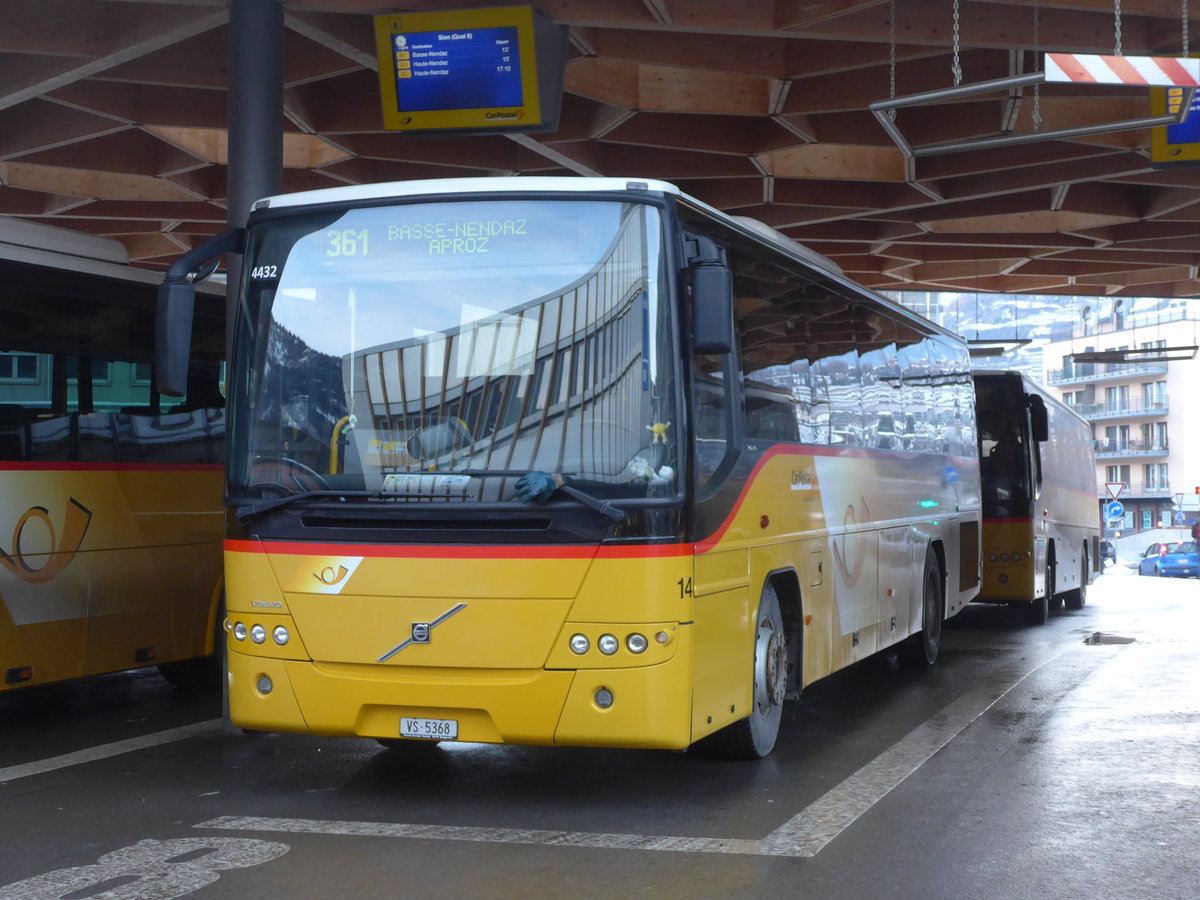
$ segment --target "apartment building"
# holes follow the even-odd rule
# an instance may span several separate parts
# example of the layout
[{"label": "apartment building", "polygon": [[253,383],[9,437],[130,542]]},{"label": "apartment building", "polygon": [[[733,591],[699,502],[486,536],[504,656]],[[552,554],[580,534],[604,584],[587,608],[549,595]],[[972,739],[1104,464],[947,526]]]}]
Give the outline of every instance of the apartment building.
[{"label": "apartment building", "polygon": [[[1189,523],[1200,517],[1200,417],[1192,408],[1200,403],[1200,356],[1195,353],[1200,325],[1200,315],[1183,305],[1168,306],[1154,312],[1135,315],[1122,311],[1128,301],[1099,299],[1096,304],[1110,307],[1105,315],[1091,319],[1089,307],[1074,326],[1057,326],[1044,350],[1045,384],[1061,393],[1063,399],[1091,423],[1097,462],[1097,501],[1102,505],[1111,498],[1107,485],[1121,485],[1118,498],[1125,509],[1121,520],[1106,523],[1108,532],[1128,533]],[[1133,351],[1110,356],[1111,361],[1081,361],[1076,354],[1104,351]]]}]

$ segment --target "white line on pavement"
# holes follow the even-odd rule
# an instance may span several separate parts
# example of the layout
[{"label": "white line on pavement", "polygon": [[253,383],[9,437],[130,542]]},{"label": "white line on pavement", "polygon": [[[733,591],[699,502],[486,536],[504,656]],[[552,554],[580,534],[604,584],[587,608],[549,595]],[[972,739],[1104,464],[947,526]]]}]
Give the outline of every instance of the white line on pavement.
[{"label": "white line on pavement", "polygon": [[213,719],[150,734],[97,746],[45,759],[0,769],[0,784],[73,766],[105,759],[126,753],[207,734],[219,732],[221,720]]},{"label": "white line on pavement", "polygon": [[1008,678],[992,678],[991,685],[972,692],[949,705],[761,840],[709,838],[388,823],[237,816],[218,817],[198,824],[194,827],[224,830],[342,835],[659,851],[757,855],[811,858],[1016,687],[1052,659],[1045,661],[1029,671],[1011,673]]}]

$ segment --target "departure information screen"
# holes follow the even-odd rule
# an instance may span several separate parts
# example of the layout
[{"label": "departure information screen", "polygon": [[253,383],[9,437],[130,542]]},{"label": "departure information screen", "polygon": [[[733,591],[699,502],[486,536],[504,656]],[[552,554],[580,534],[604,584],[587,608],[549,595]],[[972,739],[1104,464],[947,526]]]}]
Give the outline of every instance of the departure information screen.
[{"label": "departure information screen", "polygon": [[518,107],[524,104],[517,27],[502,27],[461,31],[397,34],[393,37],[398,112],[494,107]]},{"label": "departure information screen", "polygon": [[[533,7],[505,7],[426,13],[406,13],[374,17],[384,128],[411,132],[453,130],[479,133],[536,129],[548,123],[543,110],[539,74],[538,27],[550,29],[551,38],[566,33],[535,18]],[[561,92],[561,79],[553,79],[557,91]]]}]

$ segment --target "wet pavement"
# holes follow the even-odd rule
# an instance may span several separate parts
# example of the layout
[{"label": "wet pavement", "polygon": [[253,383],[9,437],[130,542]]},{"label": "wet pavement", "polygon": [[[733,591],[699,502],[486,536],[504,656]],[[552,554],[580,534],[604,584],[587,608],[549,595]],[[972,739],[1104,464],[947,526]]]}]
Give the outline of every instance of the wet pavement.
[{"label": "wet pavement", "polygon": [[734,763],[704,754],[454,745],[395,753],[369,742],[280,735],[226,735],[218,725],[219,699],[178,693],[150,671],[0,697],[0,899],[145,900],[174,898],[475,897],[608,897],[1193,898],[1200,892],[1200,582],[1150,578],[1116,568],[1095,583],[1083,611],[1056,613],[1045,627],[1024,626],[1019,610],[974,606],[947,625],[940,663],[928,671],[872,660],[813,685],[790,713],[774,755],[761,763]]}]

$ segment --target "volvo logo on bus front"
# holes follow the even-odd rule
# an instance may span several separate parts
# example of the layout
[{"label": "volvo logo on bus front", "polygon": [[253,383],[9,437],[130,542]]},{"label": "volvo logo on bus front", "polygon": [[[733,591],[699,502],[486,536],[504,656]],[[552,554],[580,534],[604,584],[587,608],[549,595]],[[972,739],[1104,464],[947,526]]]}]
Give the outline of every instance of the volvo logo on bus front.
[{"label": "volvo logo on bus front", "polygon": [[380,656],[376,662],[385,662],[405,648],[413,644],[429,644],[431,639],[431,633],[434,628],[468,606],[464,603],[459,603],[429,622],[412,622],[410,637]]}]

